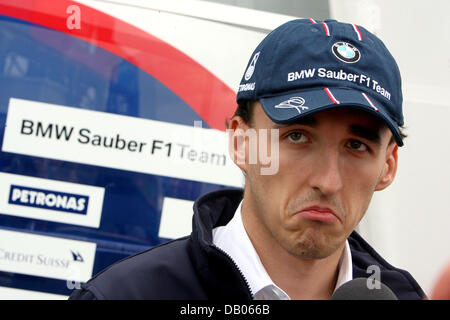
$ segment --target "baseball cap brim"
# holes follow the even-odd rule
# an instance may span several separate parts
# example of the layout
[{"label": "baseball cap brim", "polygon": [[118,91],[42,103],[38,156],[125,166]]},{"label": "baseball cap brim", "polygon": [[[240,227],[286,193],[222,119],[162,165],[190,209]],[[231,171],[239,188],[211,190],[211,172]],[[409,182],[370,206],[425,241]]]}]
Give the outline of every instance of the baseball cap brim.
[{"label": "baseball cap brim", "polygon": [[390,117],[388,112],[381,102],[375,98],[361,91],[349,88],[319,88],[321,89],[307,90],[287,93],[280,95],[260,98],[260,102],[264,111],[273,122],[281,124],[286,124],[294,122],[298,119],[308,115],[333,108],[346,107],[354,107],[370,113],[385,123],[391,131],[395,140],[400,147],[403,143],[397,123]]}]

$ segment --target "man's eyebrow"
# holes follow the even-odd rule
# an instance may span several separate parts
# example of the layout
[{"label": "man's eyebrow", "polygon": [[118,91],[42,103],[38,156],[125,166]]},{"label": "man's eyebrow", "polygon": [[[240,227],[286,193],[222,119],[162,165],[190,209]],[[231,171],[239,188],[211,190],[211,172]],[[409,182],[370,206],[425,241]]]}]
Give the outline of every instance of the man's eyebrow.
[{"label": "man's eyebrow", "polygon": [[[380,133],[382,128],[376,127],[371,127],[362,125],[358,125],[354,124],[349,126],[348,131],[351,134],[360,137],[377,144],[381,144],[381,137]],[[308,117],[301,118],[291,123],[283,124],[278,124],[276,123],[272,125],[272,129],[278,129],[285,128],[294,124],[303,125],[316,128],[319,124],[317,119],[311,116],[306,116]]]},{"label": "man's eyebrow", "polygon": [[274,129],[279,129],[287,127],[295,124],[308,126],[312,127],[316,127],[318,126],[318,122],[317,119],[311,116],[307,116],[296,120],[293,122],[292,122],[285,124],[279,124],[275,123],[272,127]]},{"label": "man's eyebrow", "polygon": [[360,125],[351,125],[348,131],[352,134],[378,144],[380,144],[381,143],[380,128],[373,128]]}]

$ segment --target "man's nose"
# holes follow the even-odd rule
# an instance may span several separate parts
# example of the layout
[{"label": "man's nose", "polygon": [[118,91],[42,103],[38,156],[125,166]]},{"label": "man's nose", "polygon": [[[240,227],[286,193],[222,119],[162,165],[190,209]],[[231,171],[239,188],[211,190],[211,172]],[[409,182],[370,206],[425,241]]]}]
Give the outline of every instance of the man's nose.
[{"label": "man's nose", "polygon": [[327,196],[335,194],[342,189],[343,185],[339,155],[338,151],[328,151],[322,153],[315,161],[311,170],[310,179],[310,183],[311,187],[319,191],[323,194]]}]

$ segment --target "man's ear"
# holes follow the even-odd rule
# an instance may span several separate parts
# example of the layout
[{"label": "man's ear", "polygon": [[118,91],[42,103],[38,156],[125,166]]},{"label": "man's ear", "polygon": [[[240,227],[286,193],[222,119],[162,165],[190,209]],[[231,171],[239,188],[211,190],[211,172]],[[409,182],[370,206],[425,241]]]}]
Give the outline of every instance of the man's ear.
[{"label": "man's ear", "polygon": [[374,191],[380,191],[384,189],[390,185],[393,181],[396,175],[398,162],[398,146],[395,142],[391,142],[387,149],[385,161],[382,173],[381,172],[380,178],[376,187]]},{"label": "man's ear", "polygon": [[231,157],[236,165],[245,173],[247,173],[248,167],[248,148],[246,135],[245,135],[249,127],[247,123],[239,116],[234,116],[230,121],[227,131],[229,135],[229,152]]}]

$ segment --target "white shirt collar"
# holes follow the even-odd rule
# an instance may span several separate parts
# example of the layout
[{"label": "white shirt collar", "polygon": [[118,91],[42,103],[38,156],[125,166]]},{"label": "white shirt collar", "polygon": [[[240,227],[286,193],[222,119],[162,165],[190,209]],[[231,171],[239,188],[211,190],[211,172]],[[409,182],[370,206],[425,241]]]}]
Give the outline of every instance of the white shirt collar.
[{"label": "white shirt collar", "polygon": [[[227,225],[218,227],[213,229],[213,243],[228,254],[234,261],[248,282],[250,289],[255,300],[277,299],[284,300],[289,300],[290,298],[283,290],[275,285],[266,271],[244,228],[241,215],[242,201],[237,209],[233,218],[229,221]],[[345,248],[340,258],[338,278],[336,284],[335,290],[344,283],[351,280],[353,276],[351,252],[348,242],[346,240]]]}]

